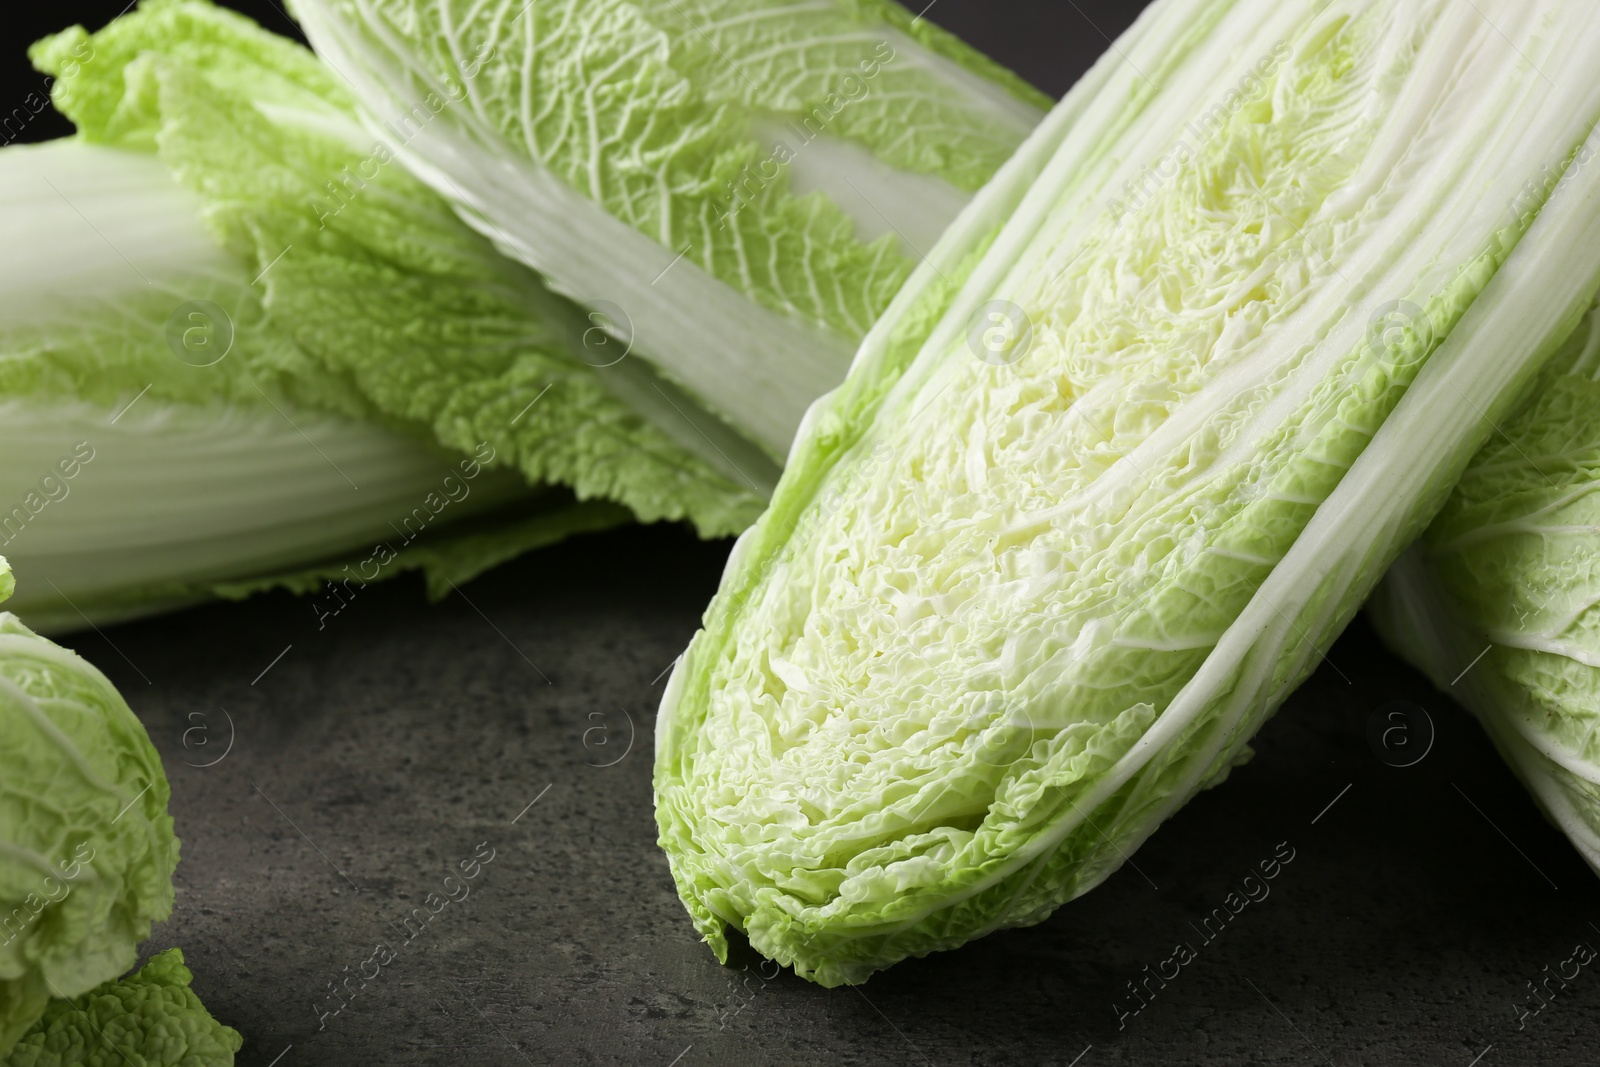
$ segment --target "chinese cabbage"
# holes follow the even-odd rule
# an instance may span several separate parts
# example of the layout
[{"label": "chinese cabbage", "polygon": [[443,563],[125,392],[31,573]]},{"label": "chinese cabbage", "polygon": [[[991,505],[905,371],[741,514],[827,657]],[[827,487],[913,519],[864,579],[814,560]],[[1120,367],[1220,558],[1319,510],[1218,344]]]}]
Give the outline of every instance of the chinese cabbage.
[{"label": "chinese cabbage", "polygon": [[827,0],[805,4],[753,0],[298,0],[289,5],[318,53],[356,88],[374,133],[394,141],[398,157],[509,255],[538,270],[556,290],[581,302],[618,308],[637,352],[776,458],[784,455],[807,403],[842,379],[852,350],[956,211],[1030,132],[1048,102],[1016,78],[889,0]]},{"label": "chinese cabbage", "polygon": [[[655,786],[660,840],[695,926],[721,957],[734,927],[760,952],[825,985],[860,982],[880,968],[1006,927],[1032,924],[1105,879],[1178,807],[1247,756],[1247,740],[1312,668],[1395,556],[1419,533],[1479,446],[1600,289],[1600,176],[1569,165],[1600,119],[1600,89],[1586,73],[1600,54],[1600,10],[1558,2],[1166,0],[1154,4],[970,205],[867,338],[845,383],[810,409],[769,511],[739,542],[700,630],[676,668],[658,714]],[[1570,169],[1572,182],[1517,216],[1504,210],[1534,174]]]}]

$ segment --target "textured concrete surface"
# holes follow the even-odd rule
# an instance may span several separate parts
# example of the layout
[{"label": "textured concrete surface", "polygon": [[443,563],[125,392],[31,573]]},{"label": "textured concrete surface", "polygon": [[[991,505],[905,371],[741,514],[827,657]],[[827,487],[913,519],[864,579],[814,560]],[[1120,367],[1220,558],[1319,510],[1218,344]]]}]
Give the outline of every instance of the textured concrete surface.
[{"label": "textured concrete surface", "polygon": [[[242,1063],[283,1067],[451,1064],[1043,1064],[1472,1064],[1592,1064],[1600,1038],[1600,977],[1588,967],[1520,1031],[1514,1009],[1582,940],[1600,946],[1600,884],[1536,812],[1471,720],[1384,652],[1360,623],[1259,738],[1257,758],[1178,815],[1104,885],[1037,928],[1003,933],[956,952],[900,965],[858,990],[819,990],[748,955],[723,969],[694,937],[655,845],[649,786],[653,711],[663,672],[692,633],[726,552],[670,528],[589,537],[500,570],[431,608],[411,581],[367,590],[320,633],[307,602],[277,595],[78,636],[72,643],[109,671],[146,723],[170,770],[183,855],[177,911],[148,947],[183,946],[208,1005],[248,1037]],[[1422,705],[1437,730],[1431,751],[1408,769],[1381,762],[1367,742],[1372,716],[1394,699]],[[1283,844],[1294,856],[1209,943],[1199,924]],[[1128,989],[1182,942],[1196,955],[1140,1012]],[[340,1010],[329,983],[378,971]],[[470,882],[444,882],[461,861],[494,852]],[[380,942],[395,954],[380,970],[373,951]]]}]

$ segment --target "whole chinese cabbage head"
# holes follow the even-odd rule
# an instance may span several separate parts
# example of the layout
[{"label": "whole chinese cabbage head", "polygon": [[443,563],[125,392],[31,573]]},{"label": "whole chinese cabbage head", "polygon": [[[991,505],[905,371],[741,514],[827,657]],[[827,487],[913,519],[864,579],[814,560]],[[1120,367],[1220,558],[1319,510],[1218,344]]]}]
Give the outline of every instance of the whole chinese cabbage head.
[{"label": "whole chinese cabbage head", "polygon": [[[157,754],[144,729],[110,681],[82,657],[32,632],[8,612],[0,613],[0,843],[0,1056],[39,1019],[51,999],[76,997],[125,972],[136,962],[136,946],[149,935],[152,922],[167,918],[174,902],[173,875],[180,850],[167,809],[170,789]],[[9,595],[14,583],[8,565],[0,558],[0,600]]]}]

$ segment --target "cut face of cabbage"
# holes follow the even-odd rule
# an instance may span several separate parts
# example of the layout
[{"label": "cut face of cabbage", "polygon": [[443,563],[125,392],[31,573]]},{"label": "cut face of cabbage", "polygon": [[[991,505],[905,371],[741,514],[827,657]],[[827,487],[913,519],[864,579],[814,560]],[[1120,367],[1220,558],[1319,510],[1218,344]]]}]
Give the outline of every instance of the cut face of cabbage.
[{"label": "cut face of cabbage", "polygon": [[[1600,53],[1600,10],[1556,2],[1157,2],[971,204],[868,337],[845,383],[809,411],[770,510],[739,542],[716,598],[664,695],[657,732],[656,798],[661,841],[694,924],[720,955],[731,925],[763,953],[826,985],[862,981],[879,968],[1005,927],[1034,923],[1104,879],[1172,812],[1239,762],[1259,725],[1310,672],[1396,554],[1422,529],[1474,452],[1600,289],[1600,176],[1570,163],[1600,119],[1600,87],[1584,73]],[[1511,212],[1532,178],[1552,170],[1571,181]]]},{"label": "cut face of cabbage", "polygon": [[1600,701],[1600,576],[1595,567],[1600,522],[1600,308],[1590,312],[1540,378],[1530,398],[1477,455],[1425,537],[1391,569],[1369,610],[1388,642],[1452,697],[1472,710],[1553,823],[1566,833],[1589,864],[1600,874]]},{"label": "cut face of cabbage", "polygon": [[777,458],[784,455],[807,403],[842,379],[854,347],[958,209],[1031,131],[1049,101],[931,25],[886,0],[827,0],[805,4],[757,0],[299,0],[291,5],[316,50],[356,88],[375,134],[393,143],[399,158],[509,255],[538,270],[559,293],[621,315],[637,352]]}]

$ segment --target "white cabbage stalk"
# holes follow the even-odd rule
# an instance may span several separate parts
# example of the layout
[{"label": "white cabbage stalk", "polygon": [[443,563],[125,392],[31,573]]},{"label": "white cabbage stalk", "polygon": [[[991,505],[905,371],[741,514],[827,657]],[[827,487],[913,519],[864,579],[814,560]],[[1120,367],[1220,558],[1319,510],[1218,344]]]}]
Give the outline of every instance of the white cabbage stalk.
[{"label": "white cabbage stalk", "polygon": [[829,0],[807,5],[765,0],[298,0],[290,5],[319,54],[354,85],[375,134],[394,144],[400,159],[509,255],[538,270],[558,292],[598,309],[639,353],[774,456],[783,457],[807,404],[842,378],[858,341],[959,209],[1033,128],[1049,101],[931,24],[884,0]]},{"label": "white cabbage stalk", "polygon": [[[694,924],[720,956],[732,926],[759,951],[826,985],[862,981],[879,968],[1005,927],[1032,924],[1109,876],[1169,814],[1248,755],[1247,739],[1307,675],[1397,554],[1420,533],[1476,450],[1600,290],[1600,168],[1569,166],[1600,118],[1600,8],[1551,0],[1317,0],[1161,0],[1150,9],[963,213],[866,340],[845,383],[810,409],[769,511],[740,541],[703,623],[664,693],[657,730],[656,796],[661,841]],[[1530,180],[1569,172],[1556,195],[1527,195]]]},{"label": "white cabbage stalk", "polygon": [[1596,567],[1600,514],[1600,308],[1591,311],[1538,381],[1531,397],[1474,459],[1447,504],[1420,542],[1393,566],[1368,610],[1389,643],[1435,682],[1439,689],[1474,712],[1509,763],[1554,824],[1566,833],[1587,862],[1600,874],[1600,701],[1600,570]]}]

